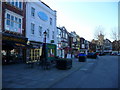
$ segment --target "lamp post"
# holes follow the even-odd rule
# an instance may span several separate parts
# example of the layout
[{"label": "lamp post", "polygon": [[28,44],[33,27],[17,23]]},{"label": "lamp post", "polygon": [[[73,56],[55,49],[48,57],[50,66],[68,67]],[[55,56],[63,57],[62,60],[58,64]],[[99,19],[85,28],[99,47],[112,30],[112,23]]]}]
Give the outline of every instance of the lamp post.
[{"label": "lamp post", "polygon": [[45,30],[44,35],[44,42],[46,45],[46,38],[47,32]]},{"label": "lamp post", "polygon": [[45,30],[44,34],[44,38],[42,51],[43,62],[43,66],[46,68],[47,59],[46,52],[46,38],[47,32]]}]

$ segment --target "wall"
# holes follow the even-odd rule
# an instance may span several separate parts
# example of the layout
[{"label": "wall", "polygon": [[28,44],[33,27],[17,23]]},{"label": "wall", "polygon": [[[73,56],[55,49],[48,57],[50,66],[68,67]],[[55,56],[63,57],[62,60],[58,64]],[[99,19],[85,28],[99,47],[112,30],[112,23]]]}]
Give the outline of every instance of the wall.
[{"label": "wall", "polygon": [[[26,26],[27,24],[26,28],[27,32],[26,33],[26,38],[27,36],[28,40],[33,41],[43,42],[44,37],[43,32],[48,29],[50,30],[49,37],[50,38],[46,38],[46,42],[49,43],[50,43],[50,40],[52,40],[52,31],[54,31],[54,39],[56,34],[57,29],[56,31],[56,12],[47,7],[43,4],[40,2],[31,2],[33,3],[29,2],[27,4],[26,11],[27,9],[26,14]],[[40,12],[40,11],[44,12],[48,17],[48,21],[44,21],[39,18],[38,16],[38,12]],[[31,23],[34,23],[35,25],[35,31],[33,36],[31,33]],[[35,8],[35,18],[31,16],[31,7]],[[42,26],[42,36],[39,36],[38,27],[41,26]],[[50,23],[50,19],[49,21],[50,18],[51,17],[53,22],[51,27]],[[56,39],[55,39],[55,43],[56,43]]]}]

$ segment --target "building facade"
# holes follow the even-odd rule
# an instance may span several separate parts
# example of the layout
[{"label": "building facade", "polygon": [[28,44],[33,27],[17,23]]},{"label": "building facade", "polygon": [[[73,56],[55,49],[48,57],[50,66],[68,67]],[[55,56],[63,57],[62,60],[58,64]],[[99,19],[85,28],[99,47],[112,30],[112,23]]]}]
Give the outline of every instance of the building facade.
[{"label": "building facade", "polygon": [[[80,38],[76,33],[75,31],[74,31],[70,33],[72,38],[72,43],[71,41],[72,45],[71,44],[72,52],[72,56],[74,57],[75,56],[76,58],[77,56],[80,51]],[[74,55],[74,56],[73,56],[73,55]]]},{"label": "building facade", "polygon": [[118,40],[114,40],[112,43],[112,51],[118,51],[116,52],[120,53],[120,40],[116,41]]},{"label": "building facade", "polygon": [[104,48],[104,53],[108,54],[106,53],[112,53],[112,43],[109,39],[105,39],[104,42],[103,46]]},{"label": "building facade", "polygon": [[56,56],[56,31],[57,33],[56,24],[56,11],[53,10],[47,5],[41,1],[38,0],[37,2],[27,2],[26,7],[26,26],[27,24],[26,28],[27,32],[26,30],[26,37],[28,38],[29,44],[33,46],[35,48],[27,51],[27,52],[31,52],[26,55],[31,58],[33,60],[41,59],[38,57],[40,57],[42,50],[41,52],[42,48],[42,45],[44,41],[45,36],[44,35],[45,30],[47,33],[46,37],[47,49],[47,54],[48,58],[51,58]]},{"label": "building facade", "polygon": [[26,3],[24,2],[9,2],[6,0],[6,2],[2,2],[2,53],[3,57],[2,55],[3,64],[10,63],[25,62],[26,58],[26,54],[27,42],[28,39],[25,37],[26,31]]},{"label": "building facade", "polygon": [[57,44],[58,48],[57,50],[58,52],[58,56],[62,58],[66,58],[68,53],[69,53],[69,48],[70,50],[69,44],[69,40],[68,36],[69,34],[66,28],[64,26],[62,27],[57,27],[58,33],[58,41],[57,39],[58,43],[58,46]]}]

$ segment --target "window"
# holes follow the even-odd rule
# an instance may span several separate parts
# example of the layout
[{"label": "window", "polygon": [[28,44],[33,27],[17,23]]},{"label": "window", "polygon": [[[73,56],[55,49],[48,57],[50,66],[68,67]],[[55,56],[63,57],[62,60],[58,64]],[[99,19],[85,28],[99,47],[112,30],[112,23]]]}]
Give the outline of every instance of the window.
[{"label": "window", "polygon": [[13,6],[22,10],[22,4],[24,3],[17,1],[19,0],[14,0],[16,1],[12,0],[10,3],[10,0],[7,0],[7,3],[12,5]]},{"label": "window", "polygon": [[19,2],[19,8],[22,9],[22,2]]},{"label": "window", "polygon": [[54,31],[52,31],[52,39],[54,39]]},{"label": "window", "polygon": [[18,31],[21,32],[21,25],[22,27],[21,23],[21,19],[19,19],[19,22]]},{"label": "window", "polygon": [[34,33],[35,24],[31,23],[31,34],[35,34]]},{"label": "window", "polygon": [[12,5],[14,5],[14,1],[12,1]]},{"label": "window", "polygon": [[49,39],[49,29],[47,29],[47,36]]},{"label": "window", "polygon": [[16,0],[15,5],[17,8],[18,6],[18,2]]},{"label": "window", "polygon": [[34,18],[35,14],[35,10],[32,6],[31,11],[31,16],[33,16]]},{"label": "window", "polygon": [[50,18],[50,25],[52,25],[52,18]]},{"label": "window", "polygon": [[7,14],[7,25],[10,25],[10,14]]},{"label": "window", "polygon": [[22,33],[22,16],[20,19],[20,16],[15,15],[17,14],[12,14],[12,15],[9,13],[4,14],[6,15],[5,22],[6,22],[5,26],[5,30],[14,31],[15,32]]},{"label": "window", "polygon": [[42,28],[43,27],[39,26],[39,35],[42,36]]},{"label": "window", "polygon": [[13,30],[14,26],[14,16],[11,15],[11,30],[14,31],[14,28]]},{"label": "window", "polygon": [[19,18],[15,17],[15,30],[17,33],[18,23],[18,19]]}]

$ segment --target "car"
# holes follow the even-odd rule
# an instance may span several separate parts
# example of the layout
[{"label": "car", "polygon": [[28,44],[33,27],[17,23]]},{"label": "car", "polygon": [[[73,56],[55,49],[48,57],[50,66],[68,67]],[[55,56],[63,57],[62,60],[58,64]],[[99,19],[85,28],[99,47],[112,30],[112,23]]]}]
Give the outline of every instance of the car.
[{"label": "car", "polygon": [[105,53],[100,53],[99,56],[101,56],[105,55]]},{"label": "car", "polygon": [[94,53],[89,53],[87,54],[87,58],[92,58],[96,59],[97,57],[97,53],[93,52]]},{"label": "car", "polygon": [[120,53],[116,54],[119,56],[120,56]]},{"label": "car", "polygon": [[117,54],[119,53],[115,52],[110,55],[119,55]]}]

